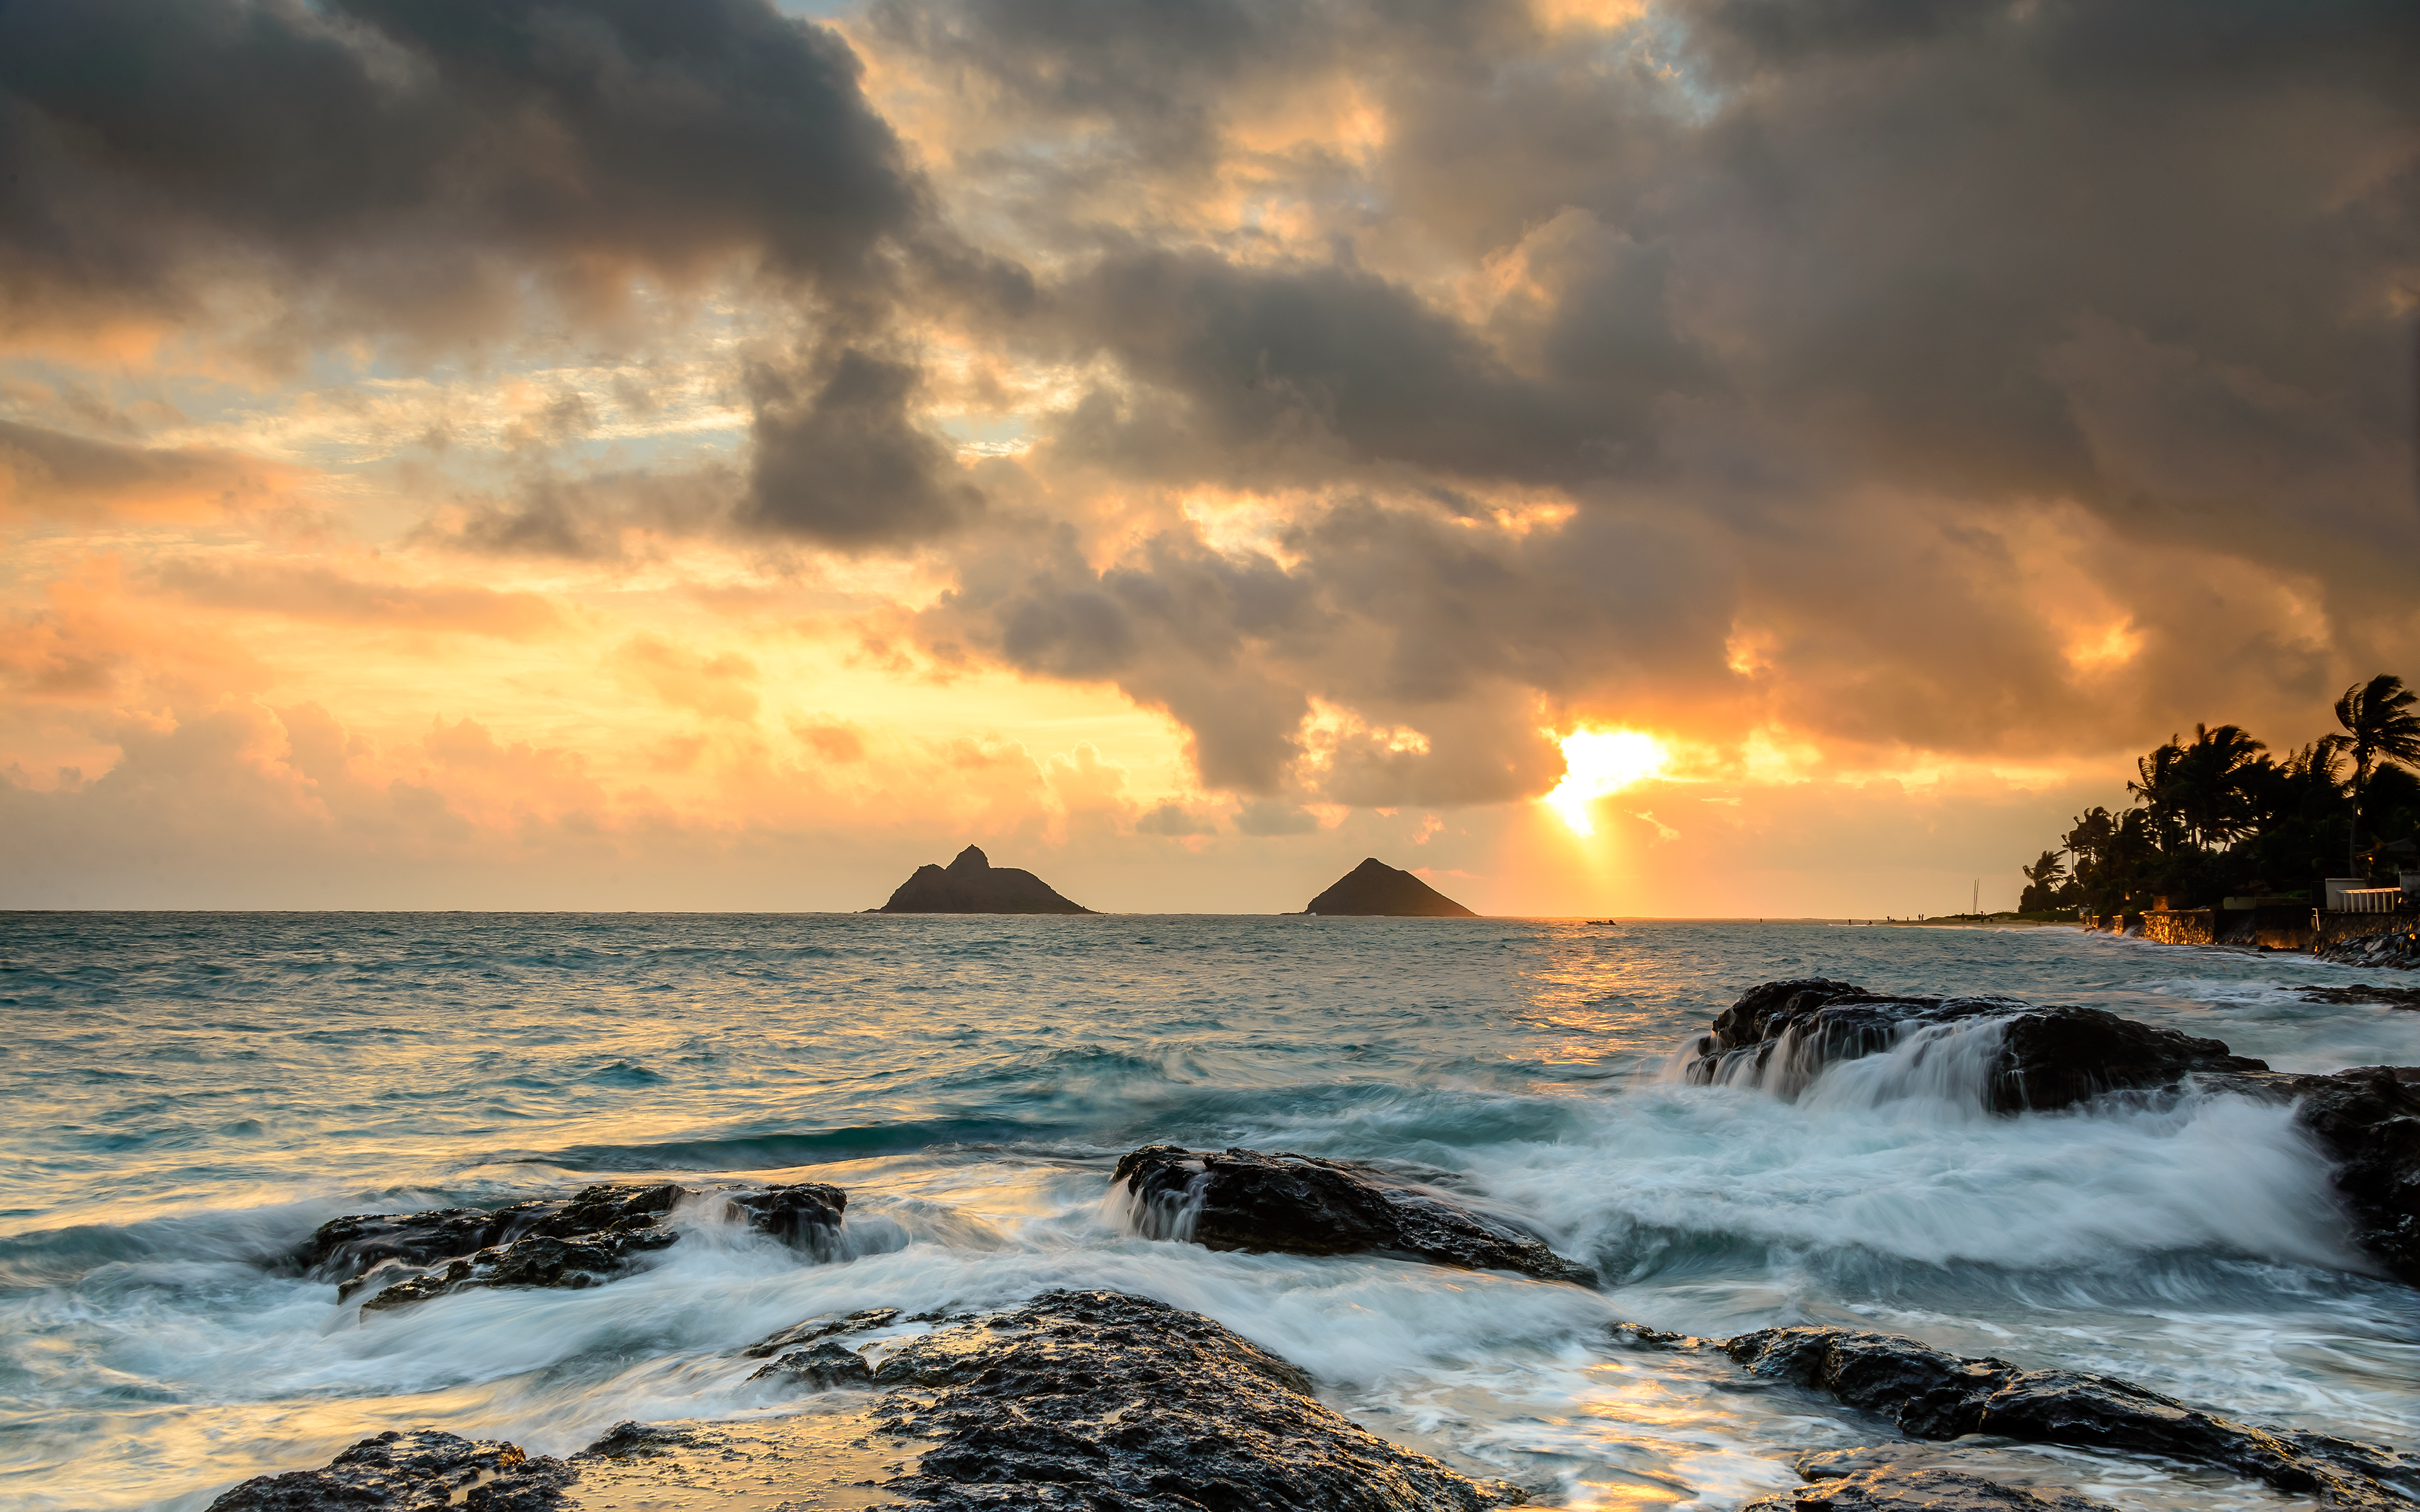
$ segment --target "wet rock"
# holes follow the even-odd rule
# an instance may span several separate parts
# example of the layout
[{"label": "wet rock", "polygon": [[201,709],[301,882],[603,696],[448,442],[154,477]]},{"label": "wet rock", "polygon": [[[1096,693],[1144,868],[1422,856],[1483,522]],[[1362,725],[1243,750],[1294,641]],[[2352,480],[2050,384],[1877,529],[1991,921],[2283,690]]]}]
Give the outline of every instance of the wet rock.
[{"label": "wet rock", "polygon": [[605,1434],[574,1456],[574,1461],[594,1458],[620,1458],[661,1457],[694,1443],[694,1436],[682,1428],[627,1420],[616,1425]]},{"label": "wet rock", "polygon": [[2405,926],[2342,940],[2319,948],[2314,953],[2319,959],[2337,964],[2371,967],[2420,969],[2420,931],[2408,927],[2408,918]]},{"label": "wet rock", "polygon": [[1157,1144],[1123,1156],[1111,1180],[1128,1188],[1139,1230],[1152,1238],[1191,1241],[1213,1250],[1269,1251],[1315,1256],[1358,1253],[1394,1254],[1466,1269],[1510,1270],[1545,1279],[1593,1284],[1594,1273],[1556,1254],[1537,1237],[1500,1218],[1482,1216],[1436,1191],[1363,1165],[1236,1149],[1213,1153]]},{"label": "wet rock", "polygon": [[1048,1294],[1022,1308],[944,1329],[910,1343],[878,1367],[877,1381],[895,1389],[875,1405],[897,1430],[930,1440],[914,1473],[886,1485],[921,1504],[960,1512],[1001,1507],[1130,1508],[1140,1512],[1201,1512],[1202,1508],[1315,1507],[1330,1512],[1466,1512],[1523,1499],[1516,1487],[1474,1482],[1434,1458],[1392,1445],[1316,1401],[1302,1372],[1205,1318],[1138,1297],[1089,1290]]},{"label": "wet rock", "polygon": [[785,1353],[752,1374],[749,1380],[773,1380],[818,1391],[845,1387],[870,1387],[875,1383],[872,1369],[861,1356],[840,1344],[827,1341],[807,1349]]},{"label": "wet rock", "polygon": [[732,1199],[754,1228],[769,1234],[797,1248],[810,1251],[819,1259],[835,1257],[846,1198],[841,1188],[822,1183],[798,1183],[738,1195]]},{"label": "wet rock", "polygon": [[2378,1005],[2405,1010],[2420,1010],[2420,987],[2378,986],[2362,982],[2347,987],[2303,987],[2297,995],[2306,1001],[2350,1005]]},{"label": "wet rock", "polygon": [[2356,1242],[2407,1285],[2420,1286],[2420,1067],[2356,1067],[2327,1075],[2276,1073],[2239,1079],[2254,1094],[2295,1099],[2298,1119],[2335,1162],[2334,1182],[2355,1226]]},{"label": "wet rock", "polygon": [[[885,1326],[901,1316],[898,1308],[861,1309],[840,1317],[817,1317],[776,1334],[741,1352],[748,1358],[763,1358],[844,1334],[867,1331]],[[921,1314],[910,1321],[937,1321],[939,1317]]]},{"label": "wet rock", "polygon": [[2275,1433],[2197,1410],[2120,1380],[2057,1370],[2023,1370],[2000,1359],[1966,1359],[1895,1335],[1824,1328],[1795,1327],[1764,1330],[1737,1336],[1721,1346],[1754,1375],[1785,1380],[1888,1418],[1913,1438],[1942,1441],[1972,1433],[2120,1453],[2146,1454],[2212,1466],[2257,1479],[2288,1493],[2315,1495],[2330,1505],[2362,1509],[2408,1508],[2420,1488],[2420,1466],[2394,1451],[2316,1435]]},{"label": "wet rock", "polygon": [[1999,1024],[2002,1036],[1985,1094],[1986,1106],[1996,1112],[2062,1108],[2108,1091],[2164,1088],[2191,1073],[2266,1072],[2266,1062],[2232,1056],[2223,1042],[2135,1023],[2101,1010],[2070,1006],[2035,1007],[2013,999],[1984,996],[1923,997],[1873,995],[1850,983],[1824,979],[1797,979],[1753,987],[1714,1021],[1689,1069],[1690,1079],[1702,1083],[1751,1074],[1776,1092],[1792,1095],[1826,1066],[1885,1051],[1920,1026],[1987,1020]]},{"label": "wet rock", "polygon": [[[419,1213],[349,1215],[324,1224],[291,1257],[292,1265],[314,1278],[337,1281],[340,1302],[369,1291],[365,1312],[389,1309],[474,1288],[524,1287],[576,1288],[601,1284],[629,1271],[641,1257],[671,1246],[681,1235],[669,1217],[682,1201],[699,1195],[675,1183],[645,1186],[595,1184],[567,1198],[536,1198],[494,1211],[449,1209]],[[729,1198],[750,1225],[824,1259],[834,1257],[846,1198],[843,1190],[818,1182],[737,1191]]]},{"label": "wet rock", "polygon": [[2223,1042],[2141,1025],[2096,1009],[2034,1006],[2007,998],[1882,997],[1836,980],[1802,979],[1763,984],[1747,992],[1700,1038],[1688,1074],[1699,1083],[1748,1077],[1782,1096],[1794,1095],[1826,1067],[1886,1050],[1917,1026],[1984,1020],[1998,1025],[1999,1040],[1982,1097],[1987,1109],[2003,1113],[2069,1106],[2107,1091],[2169,1088],[2187,1076],[2253,1097],[2298,1103],[2298,1119],[2335,1163],[2333,1181],[2355,1223],[2355,1241],[2395,1277],[2420,1286],[2420,1072],[2418,1068],[2358,1068],[2324,1076],[2271,1072],[2264,1061],[2233,1056]]},{"label": "wet rock", "polygon": [[529,1457],[515,1445],[426,1429],[410,1432],[387,1431],[341,1452],[326,1468],[256,1477],[225,1491],[210,1504],[209,1512],[432,1512],[451,1506],[473,1512],[546,1512],[563,1505],[563,1492],[576,1473],[560,1459]]},{"label": "wet rock", "polygon": [[1905,1468],[1887,1466],[1809,1482],[1795,1490],[1748,1503],[1740,1512],[2111,1512],[2106,1506],[2072,1493],[2043,1494],[1978,1475],[1933,1467]]},{"label": "wet rock", "polygon": [[[1138,1297],[1096,1291],[1049,1293],[1020,1308],[951,1324],[906,1344],[875,1373],[880,1392],[779,1418],[738,1423],[622,1424],[567,1461],[524,1459],[518,1448],[425,1432],[366,1441],[326,1470],[259,1478],[223,1496],[215,1512],[356,1512],[364,1508],[431,1512],[449,1504],[472,1512],[559,1512],[651,1505],[920,1506],[952,1512],[1020,1508],[1198,1512],[1207,1509],[1317,1508],[1322,1512],[1474,1512],[1524,1500],[1517,1487],[1472,1480],[1435,1458],[1390,1444],[1319,1403],[1301,1371],[1207,1319]],[[828,1339],[800,1354],[847,1353]]]}]

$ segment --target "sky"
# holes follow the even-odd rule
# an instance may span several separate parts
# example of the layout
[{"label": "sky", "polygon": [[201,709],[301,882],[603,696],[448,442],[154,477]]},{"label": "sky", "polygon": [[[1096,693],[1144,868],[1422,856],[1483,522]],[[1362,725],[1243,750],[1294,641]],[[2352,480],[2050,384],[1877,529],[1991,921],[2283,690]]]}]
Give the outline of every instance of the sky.
[{"label": "sky", "polygon": [[2122,804],[2133,755],[2198,721],[2241,723],[2281,750],[2323,733],[2335,693],[2379,671],[2420,680],[2420,12],[2404,1],[2024,0],[892,0],[778,8],[755,0],[25,0],[0,19],[0,907],[859,910],[970,842],[1104,911],[1292,911],[1369,855],[1492,914],[1882,917],[2013,906],[2027,863],[2087,804]]}]

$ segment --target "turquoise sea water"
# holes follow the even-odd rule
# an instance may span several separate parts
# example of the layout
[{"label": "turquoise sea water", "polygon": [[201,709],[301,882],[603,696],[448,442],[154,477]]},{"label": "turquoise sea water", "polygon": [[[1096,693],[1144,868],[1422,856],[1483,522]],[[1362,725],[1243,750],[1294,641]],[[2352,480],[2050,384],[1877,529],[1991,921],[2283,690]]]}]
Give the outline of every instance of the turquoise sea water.
[{"label": "turquoise sea water", "polygon": [[[2420,1013],[2301,1002],[2293,986],[2361,980],[2350,968],[2043,931],[1273,918],[905,918],[848,916],[0,915],[0,1085],[9,1133],[0,1208],[0,1505],[195,1508],[248,1474],[317,1463],[364,1432],[424,1424],[566,1452],[620,1420],[780,1412],[730,1351],[799,1319],[835,1308],[1003,1304],[1056,1285],[1113,1286],[1203,1311],[1311,1370],[1334,1405],[1377,1430],[1575,1507],[1659,1502],[1720,1509],[1789,1483],[1793,1454],[1886,1437],[1874,1423],[1784,1390],[1747,1389],[1721,1361],[1625,1349],[1612,1321],[1719,1335],[1775,1321],[1852,1321],[2023,1363],[2105,1370],[2232,1414],[2412,1445],[2420,1408],[2420,1293],[2366,1273],[2326,1194],[2324,1166],[2282,1110],[2225,1097],[2006,1119],[1882,1062],[1787,1103],[1750,1088],[1686,1087],[1668,1074],[1672,1053],[1748,984],[1820,973],[1881,989],[2084,1002],[2215,1038],[2287,1070],[2420,1061]],[[334,1213],[516,1199],[602,1179],[740,1177],[830,1180],[850,1191],[849,1259],[828,1265],[705,1222],[653,1270],[588,1291],[473,1291],[371,1318],[262,1264]],[[1157,1140],[1413,1162],[1448,1171],[1609,1278],[1595,1290],[1383,1260],[1218,1254],[1135,1237],[1106,1196],[1116,1155]],[[2267,1506],[2288,1499],[2211,1473],[1988,1446],[1974,1451],[2132,1508]]]}]

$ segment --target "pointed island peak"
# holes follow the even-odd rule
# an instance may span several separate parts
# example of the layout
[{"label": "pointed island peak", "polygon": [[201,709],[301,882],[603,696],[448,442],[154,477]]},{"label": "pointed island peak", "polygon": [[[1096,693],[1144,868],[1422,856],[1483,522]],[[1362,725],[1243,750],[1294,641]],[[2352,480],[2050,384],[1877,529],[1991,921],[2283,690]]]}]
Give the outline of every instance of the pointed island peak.
[{"label": "pointed island peak", "polygon": [[1028,870],[992,867],[984,850],[970,843],[946,868],[930,863],[921,866],[877,912],[894,914],[916,913],[979,914],[985,913],[1076,915],[1094,913],[1061,895]]},{"label": "pointed island peak", "polygon": [[1312,900],[1304,912],[1324,916],[1479,918],[1473,911],[1439,892],[1410,872],[1388,865],[1372,856]]}]

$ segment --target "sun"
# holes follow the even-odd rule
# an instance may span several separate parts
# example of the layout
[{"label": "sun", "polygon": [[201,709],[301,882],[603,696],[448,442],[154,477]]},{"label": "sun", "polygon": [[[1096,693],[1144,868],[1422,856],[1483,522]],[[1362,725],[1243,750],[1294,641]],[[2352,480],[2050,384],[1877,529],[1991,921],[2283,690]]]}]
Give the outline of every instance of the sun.
[{"label": "sun", "polygon": [[1580,729],[1559,740],[1566,769],[1558,786],[1541,800],[1557,812],[1576,836],[1587,837],[1595,833],[1587,808],[1592,800],[1659,774],[1668,763],[1669,753],[1661,742],[1643,733],[1619,730],[1602,731]]}]

